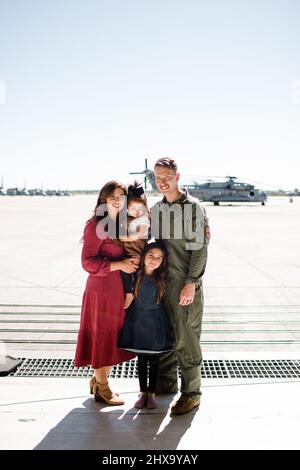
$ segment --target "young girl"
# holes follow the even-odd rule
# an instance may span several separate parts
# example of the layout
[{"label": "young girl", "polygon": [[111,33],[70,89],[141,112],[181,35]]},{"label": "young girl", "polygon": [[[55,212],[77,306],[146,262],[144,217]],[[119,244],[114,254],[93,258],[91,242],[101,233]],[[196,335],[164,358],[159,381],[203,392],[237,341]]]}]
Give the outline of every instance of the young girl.
[{"label": "young girl", "polygon": [[140,268],[136,276],[134,288],[134,300],[128,310],[126,319],[123,327],[120,333],[118,345],[119,347],[131,352],[137,353],[138,357],[138,372],[140,388],[140,393],[139,398],[135,404],[135,408],[143,408],[146,404],[148,409],[156,408],[155,394],[159,368],[159,358],[164,353],[171,350],[170,326],[168,315],[162,303],[166,288],[166,280],[167,252],[163,242],[153,242],[146,245],[145,249],[142,255]]},{"label": "young girl", "polygon": [[[134,257],[139,264],[141,255],[147,243],[148,231],[150,226],[149,213],[146,197],[143,189],[137,181],[134,181],[134,183],[128,186],[127,203],[127,226],[128,236],[119,238],[123,242],[123,246],[127,256]],[[133,300],[134,297],[133,290],[134,277],[128,273],[122,272],[121,274],[123,281],[125,293],[125,299],[124,308],[127,309]]]}]

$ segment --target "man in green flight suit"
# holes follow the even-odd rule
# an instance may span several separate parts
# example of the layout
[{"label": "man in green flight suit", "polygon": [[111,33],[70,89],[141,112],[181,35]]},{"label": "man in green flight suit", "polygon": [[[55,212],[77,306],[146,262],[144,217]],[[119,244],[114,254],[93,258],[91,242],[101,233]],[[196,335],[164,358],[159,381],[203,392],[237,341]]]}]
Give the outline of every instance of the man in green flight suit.
[{"label": "man in green flight suit", "polygon": [[207,246],[210,235],[207,216],[198,200],[179,188],[179,175],[176,162],[169,158],[161,158],[156,163],[154,169],[157,187],[165,197],[151,208],[151,225],[152,235],[157,239],[164,239],[168,252],[168,279],[166,299],[166,306],[170,316],[174,341],[174,350],[161,358],[158,391],[162,393],[177,393],[177,364],[181,371],[181,396],[172,408],[170,413],[177,415],[189,412],[200,404],[200,394],[202,354],[200,344],[200,338],[202,326],[203,306],[203,300],[202,277],[205,270],[207,259]]}]

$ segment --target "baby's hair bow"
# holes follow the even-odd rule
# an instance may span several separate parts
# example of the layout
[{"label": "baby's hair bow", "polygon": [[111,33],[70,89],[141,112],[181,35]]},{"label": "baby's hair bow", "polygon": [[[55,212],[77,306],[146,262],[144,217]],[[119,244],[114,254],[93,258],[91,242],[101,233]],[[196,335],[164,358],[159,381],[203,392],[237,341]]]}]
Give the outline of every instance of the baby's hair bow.
[{"label": "baby's hair bow", "polygon": [[139,183],[135,180],[133,184],[128,186],[128,197],[134,197],[139,198],[144,194],[144,190],[140,183]]}]

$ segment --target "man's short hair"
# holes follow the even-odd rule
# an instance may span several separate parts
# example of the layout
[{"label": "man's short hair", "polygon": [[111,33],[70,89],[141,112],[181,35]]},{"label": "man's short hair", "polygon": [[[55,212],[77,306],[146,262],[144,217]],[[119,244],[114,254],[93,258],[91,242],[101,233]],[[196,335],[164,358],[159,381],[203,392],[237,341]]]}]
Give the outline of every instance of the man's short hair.
[{"label": "man's short hair", "polygon": [[168,157],[164,157],[159,159],[158,159],[156,163],[155,164],[154,169],[158,166],[168,168],[174,170],[176,173],[177,171],[177,166],[176,161]]}]

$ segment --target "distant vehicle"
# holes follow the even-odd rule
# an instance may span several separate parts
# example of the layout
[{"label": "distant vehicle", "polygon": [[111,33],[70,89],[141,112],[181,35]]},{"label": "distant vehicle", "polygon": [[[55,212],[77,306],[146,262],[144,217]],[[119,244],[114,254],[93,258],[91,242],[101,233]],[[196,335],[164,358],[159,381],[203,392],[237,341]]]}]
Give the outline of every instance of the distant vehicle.
[{"label": "distant vehicle", "polygon": [[7,195],[6,191],[4,190],[3,183],[3,177],[2,179],[0,189],[0,196],[4,196]]},{"label": "distant vehicle", "polygon": [[25,189],[27,188],[21,188],[23,189],[18,189],[17,191],[17,195],[24,196],[29,196],[29,194],[27,190]]},{"label": "distant vehicle", "polygon": [[300,196],[300,192],[298,188],[294,189],[294,191],[288,192],[287,195],[292,197],[295,196]]},{"label": "distant vehicle", "polygon": [[231,176],[227,176],[225,181],[209,180],[203,183],[194,182],[194,184],[186,185],[185,187],[191,195],[203,201],[213,202],[216,206],[221,202],[260,202],[264,206],[267,199],[267,194],[263,191],[256,189],[254,185],[247,183],[237,181],[237,177]]},{"label": "distant vehicle", "polygon": [[51,196],[68,196],[72,195],[67,191],[57,190],[47,190],[46,193],[46,195]]},{"label": "distant vehicle", "polygon": [[55,190],[47,190],[46,192],[47,196],[55,196],[57,195],[57,191]]},{"label": "distant vehicle", "polygon": [[29,189],[28,192],[30,196],[47,196],[47,193],[41,189],[40,188],[37,188],[33,189]]},{"label": "distant vehicle", "polygon": [[7,194],[7,195],[12,196],[16,196],[17,194],[17,188],[9,188],[6,190]]},{"label": "distant vehicle", "polygon": [[5,190],[4,191],[3,180],[3,176],[1,179],[0,194],[0,196],[6,196],[7,194]]},{"label": "distant vehicle", "polygon": [[24,188],[20,189],[16,187],[14,188],[8,188],[7,191],[7,195],[12,196],[29,196],[29,195],[28,191]]},{"label": "distant vehicle", "polygon": [[1,179],[0,192],[0,196],[55,196],[71,196],[71,193],[65,190],[64,191],[58,190],[49,190],[45,191],[41,188],[36,188],[27,190],[24,182],[24,187],[20,189],[17,186],[12,188],[8,188],[7,190],[4,190],[3,181],[3,176]]}]

